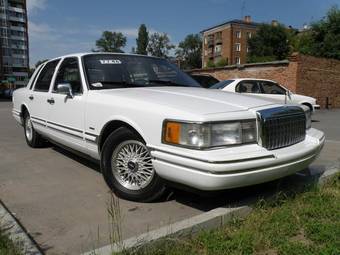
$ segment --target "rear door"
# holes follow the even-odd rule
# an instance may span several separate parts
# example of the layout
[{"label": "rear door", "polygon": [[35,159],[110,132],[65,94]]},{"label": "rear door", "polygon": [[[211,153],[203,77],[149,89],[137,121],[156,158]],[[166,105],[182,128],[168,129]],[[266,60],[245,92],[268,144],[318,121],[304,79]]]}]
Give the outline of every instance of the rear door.
[{"label": "rear door", "polygon": [[54,76],[55,70],[60,60],[53,60],[55,61],[48,62],[42,69],[37,77],[35,84],[29,95],[29,101],[28,105],[31,118],[34,127],[38,132],[48,136],[47,128],[46,127],[47,123],[48,105],[49,105],[47,101],[49,96],[49,90],[53,76]]},{"label": "rear door", "polygon": [[[85,152],[84,127],[84,116],[86,96],[84,84],[82,82],[80,71],[79,61],[77,57],[70,57],[62,60],[61,64],[60,64],[51,90],[49,96],[50,103],[48,106],[48,112],[47,125],[52,139],[76,150]],[[67,95],[59,92],[57,88],[59,84],[70,84],[72,89],[73,97]]]},{"label": "rear door", "polygon": [[262,96],[265,98],[270,99],[276,102],[281,103],[285,103],[286,91],[286,90],[277,84],[273,82],[267,81],[259,81],[259,84],[262,92]]},{"label": "rear door", "polygon": [[235,88],[235,92],[249,95],[261,97],[264,95],[261,93],[261,89],[257,81],[255,80],[245,80],[238,83]]}]

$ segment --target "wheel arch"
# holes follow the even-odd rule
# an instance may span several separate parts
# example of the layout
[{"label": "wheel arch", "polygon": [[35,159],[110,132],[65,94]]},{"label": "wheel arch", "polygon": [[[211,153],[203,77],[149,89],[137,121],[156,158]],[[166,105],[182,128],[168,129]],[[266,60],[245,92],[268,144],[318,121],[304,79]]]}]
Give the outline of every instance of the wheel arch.
[{"label": "wheel arch", "polygon": [[23,124],[23,122],[24,116],[26,112],[29,113],[29,109],[25,103],[22,103],[20,107],[20,117]]},{"label": "wheel arch", "polygon": [[314,108],[312,104],[308,102],[301,102],[301,104],[306,106],[310,108],[311,112],[315,111],[314,110]]},{"label": "wheel arch", "polygon": [[145,142],[146,142],[144,138],[143,137],[142,132],[137,128],[134,127],[136,126],[124,120],[114,119],[116,120],[111,120],[106,123],[103,127],[98,138],[98,151],[100,155],[102,148],[105,141],[111,133],[120,128],[123,127],[128,129],[135,133],[137,136]]}]

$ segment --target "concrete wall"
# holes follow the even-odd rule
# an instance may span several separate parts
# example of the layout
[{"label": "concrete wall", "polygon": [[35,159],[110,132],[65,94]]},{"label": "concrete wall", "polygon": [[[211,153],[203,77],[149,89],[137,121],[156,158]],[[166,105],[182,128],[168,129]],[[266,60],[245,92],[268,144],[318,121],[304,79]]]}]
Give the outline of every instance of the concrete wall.
[{"label": "concrete wall", "polygon": [[258,78],[274,80],[288,88],[294,92],[305,95],[315,97],[322,108],[326,108],[326,99],[328,96],[329,108],[340,108],[340,61],[331,59],[319,58],[297,54],[293,54],[288,60],[253,64],[247,64],[239,66],[228,66],[221,68],[199,69],[189,71],[196,74],[200,73],[209,74],[220,80],[239,78]]}]

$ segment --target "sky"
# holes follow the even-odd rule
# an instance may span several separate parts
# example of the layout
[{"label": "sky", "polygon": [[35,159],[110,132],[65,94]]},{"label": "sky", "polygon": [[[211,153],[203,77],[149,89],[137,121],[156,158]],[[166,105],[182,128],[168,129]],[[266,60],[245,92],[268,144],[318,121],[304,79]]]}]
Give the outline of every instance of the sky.
[{"label": "sky", "polygon": [[340,0],[172,0],[168,1],[160,0],[27,0],[29,24],[30,63],[33,67],[38,60],[56,57],[67,54],[79,52],[87,52],[95,48],[95,42],[105,30],[122,32],[127,38],[127,44],[124,50],[129,53],[135,45],[139,24],[145,23],[150,32],[159,32],[168,34],[173,44],[178,45],[188,34],[197,33],[206,28],[233,19],[240,19],[246,15],[250,15],[255,22],[270,22],[274,19],[286,25],[290,25],[296,28],[302,28],[304,24],[319,20],[326,15],[327,10],[334,5],[340,6]]}]

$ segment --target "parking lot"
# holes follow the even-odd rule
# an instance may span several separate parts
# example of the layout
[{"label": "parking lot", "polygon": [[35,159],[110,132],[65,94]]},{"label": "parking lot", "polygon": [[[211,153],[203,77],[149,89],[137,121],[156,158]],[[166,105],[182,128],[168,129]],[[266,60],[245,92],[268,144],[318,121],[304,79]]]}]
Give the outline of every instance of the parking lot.
[{"label": "parking lot", "polygon": [[[107,205],[110,199],[110,193],[99,171],[99,166],[93,163],[54,146],[40,149],[31,149],[26,145],[22,128],[14,120],[11,115],[11,102],[1,101],[0,106],[1,132],[0,137],[0,198],[37,242],[43,251],[49,254],[78,254],[109,243],[109,225],[107,209]],[[174,191],[166,198],[160,202],[143,204],[120,200],[122,219],[123,235],[124,239],[201,213],[220,206],[234,206],[246,203],[265,193],[276,191],[279,181],[268,184],[228,191],[212,197],[206,198],[183,191]],[[325,166],[340,163],[340,110],[323,110],[315,113],[313,126],[326,132],[326,144],[321,156],[311,167],[322,170]],[[290,181],[298,177],[290,177]]]}]

